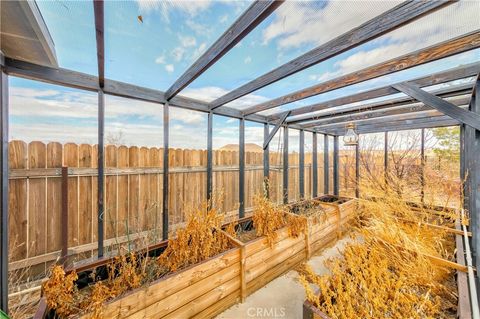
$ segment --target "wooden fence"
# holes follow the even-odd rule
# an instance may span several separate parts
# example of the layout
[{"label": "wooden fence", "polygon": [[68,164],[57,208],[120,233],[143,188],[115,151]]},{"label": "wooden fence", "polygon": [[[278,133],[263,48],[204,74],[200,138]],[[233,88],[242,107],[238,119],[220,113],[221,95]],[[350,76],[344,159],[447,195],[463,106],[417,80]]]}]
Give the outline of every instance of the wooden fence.
[{"label": "wooden fence", "polygon": [[[35,273],[40,273],[58,257],[61,246],[62,194],[61,181],[61,166],[68,166],[68,241],[69,253],[85,258],[90,256],[95,251],[97,236],[97,145],[31,142],[11,141],[9,147],[10,182],[9,201],[10,256],[11,270],[28,265],[36,265]],[[109,145],[105,147],[105,210],[104,223],[106,244],[128,235],[154,230],[161,236],[162,222],[163,148],[132,147]],[[185,220],[185,213],[206,199],[206,172],[207,150],[169,149],[170,168],[169,185],[169,222],[171,228]],[[238,151],[213,151],[213,181],[214,193],[224,193],[222,211],[229,212],[238,208]],[[251,207],[254,194],[263,191],[263,152],[245,152],[245,208]],[[282,198],[282,154],[270,153],[270,186],[272,199],[280,202]],[[289,156],[289,199],[294,200],[299,199],[298,178],[298,154],[294,153]],[[305,197],[311,197],[312,173],[312,154],[305,154]],[[318,192],[323,193],[323,154],[318,154]]]}]

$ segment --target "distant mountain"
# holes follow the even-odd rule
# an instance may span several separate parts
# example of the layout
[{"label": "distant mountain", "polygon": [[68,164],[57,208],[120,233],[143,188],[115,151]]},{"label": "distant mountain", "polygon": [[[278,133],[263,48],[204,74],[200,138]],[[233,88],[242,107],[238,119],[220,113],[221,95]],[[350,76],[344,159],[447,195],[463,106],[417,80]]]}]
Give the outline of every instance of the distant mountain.
[{"label": "distant mountain", "polygon": [[[245,143],[245,151],[248,152],[263,152],[263,148],[260,146],[254,143]],[[221,147],[220,150],[237,151],[239,150],[239,145],[237,144],[228,144]]]}]

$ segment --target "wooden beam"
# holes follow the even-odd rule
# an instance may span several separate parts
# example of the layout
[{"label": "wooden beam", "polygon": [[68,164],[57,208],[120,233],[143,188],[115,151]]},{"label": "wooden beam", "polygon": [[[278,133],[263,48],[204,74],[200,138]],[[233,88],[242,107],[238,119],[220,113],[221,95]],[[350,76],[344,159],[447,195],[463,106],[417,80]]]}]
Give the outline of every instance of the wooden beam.
[{"label": "wooden beam", "polygon": [[414,84],[407,82],[396,84],[392,86],[399,91],[404,93],[420,101],[426,105],[430,106],[447,115],[454,119],[455,119],[480,131],[480,115],[474,112],[463,109],[432,94],[423,90],[419,87]]},{"label": "wooden beam", "polygon": [[104,0],[94,0],[93,2],[95,23],[96,35],[97,56],[98,70],[98,75],[100,89],[104,87],[105,72],[104,51],[105,53],[104,42]]},{"label": "wooden beam", "polygon": [[270,142],[273,138],[274,136],[280,128],[284,123],[287,117],[289,116],[290,112],[291,111],[288,111],[284,113],[273,129],[270,133],[268,137],[264,142],[263,147],[264,150],[268,147]]},{"label": "wooden beam", "polygon": [[[306,128],[311,127],[326,127],[343,123],[348,123],[352,122],[359,123],[366,123],[374,121],[388,121],[391,119],[398,118],[411,119],[426,116],[424,115],[439,116],[444,114],[442,113],[422,104],[411,106],[404,106],[384,108],[378,110],[359,112],[353,115],[349,115],[335,116],[330,118],[308,122],[302,126]],[[465,106],[468,102],[468,98],[464,97],[456,100],[451,103],[457,106]]]},{"label": "wooden beam", "polygon": [[416,51],[375,65],[364,69],[341,76],[307,88],[280,97],[269,101],[258,104],[244,110],[244,114],[247,115],[263,111],[310,97],[344,87],[403,70],[457,54],[480,47],[480,30],[474,32],[422,49]]},{"label": "wooden beam", "polygon": [[319,63],[389,32],[409,23],[423,16],[447,5],[454,3],[454,1],[413,1],[409,0],[402,3],[382,14],[322,45],[281,66],[238,88],[213,101],[210,108],[214,109],[236,99],[302,70],[311,66]]},{"label": "wooden beam", "polygon": [[[295,118],[298,120],[311,119],[315,119],[316,114],[307,114],[319,111],[366,100],[390,95],[397,94],[398,90],[394,89],[390,84],[386,86],[331,100],[310,105],[292,110],[290,116],[296,116],[306,114],[302,117]],[[474,76],[480,72],[480,62],[476,62],[470,64],[464,65],[444,71],[425,76],[408,81],[421,87],[433,85]],[[284,112],[271,115],[269,119],[274,120],[278,119]]]},{"label": "wooden beam", "polygon": [[165,96],[168,101],[177,94],[184,88],[198,77],[223,56],[248,34],[259,24],[264,20],[282,4],[284,0],[265,0],[259,1],[257,0],[251,4],[249,8],[224,32],[216,42],[205,51],[194,63],[190,68],[186,70],[174,84],[166,91]]},{"label": "wooden beam", "polygon": [[[336,117],[357,115],[366,112],[393,108],[402,106],[411,107],[425,105],[408,96],[407,97],[403,97],[385,100],[342,108],[337,110],[331,110],[329,113],[325,112],[322,114],[305,117],[301,119],[294,117],[287,118],[286,123],[291,124],[297,124],[302,125],[314,120],[317,121],[329,119]],[[467,98],[471,93],[473,85],[473,81],[472,83],[467,83],[432,91],[432,93],[443,98]]]}]

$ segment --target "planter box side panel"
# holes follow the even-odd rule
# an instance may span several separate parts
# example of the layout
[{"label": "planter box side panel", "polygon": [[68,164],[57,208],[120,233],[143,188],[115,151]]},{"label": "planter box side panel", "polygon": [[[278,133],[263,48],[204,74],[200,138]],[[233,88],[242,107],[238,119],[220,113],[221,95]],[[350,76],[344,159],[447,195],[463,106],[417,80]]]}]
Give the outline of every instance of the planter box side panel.
[{"label": "planter box side panel", "polygon": [[[191,286],[196,286],[201,287],[201,291],[206,292],[205,283],[218,284],[230,280],[234,277],[239,277],[240,249],[235,248],[180,271],[171,274],[152,283],[148,286],[139,288],[115,299],[109,302],[104,306],[103,315],[106,318],[123,318],[130,317],[134,318],[151,312],[151,309],[155,309],[155,317],[157,313],[168,313],[183,305],[182,303],[187,303],[191,301],[188,298],[198,298],[198,292],[189,291]],[[88,318],[88,314],[83,317]]]}]

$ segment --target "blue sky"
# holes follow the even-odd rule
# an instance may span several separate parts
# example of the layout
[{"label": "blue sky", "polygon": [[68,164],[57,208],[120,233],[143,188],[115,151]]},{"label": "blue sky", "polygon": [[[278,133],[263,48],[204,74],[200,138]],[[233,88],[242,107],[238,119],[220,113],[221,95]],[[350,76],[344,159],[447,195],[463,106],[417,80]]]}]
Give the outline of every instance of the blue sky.
[{"label": "blue sky", "polygon": [[[105,8],[106,74],[108,78],[165,91],[235,20],[250,3],[246,1],[139,1],[106,1]],[[185,89],[181,94],[206,101],[210,101],[292,59],[393,7],[400,2],[385,1],[287,1],[219,61]],[[257,91],[229,104],[240,109],[399,56],[480,28],[478,1],[460,1],[393,32]],[[21,79],[11,78],[12,138],[16,139],[87,143],[94,143],[96,139],[96,94]],[[92,1],[51,1],[38,1],[38,5],[54,40],[60,67],[97,75],[96,50]],[[106,111],[106,134],[109,139],[127,144],[162,146],[162,110],[160,105],[107,96]],[[292,103],[264,113],[268,114],[322,101],[384,85],[388,82],[404,80],[480,60],[480,51],[476,50],[454,57]],[[174,108],[172,112],[171,144],[175,147],[206,148],[206,114]],[[238,120],[216,116],[214,134],[216,147],[238,142]],[[249,124],[246,131],[247,141],[261,143],[263,132],[261,125]]]}]

